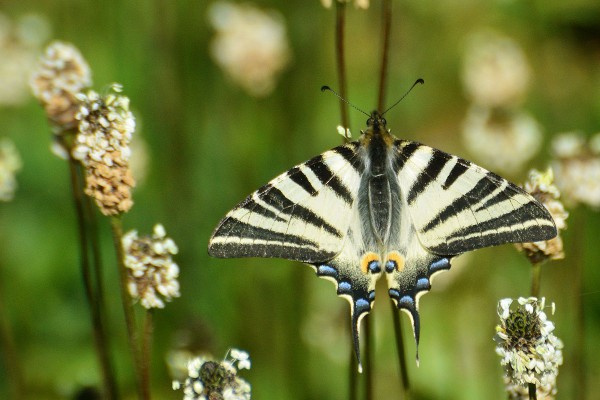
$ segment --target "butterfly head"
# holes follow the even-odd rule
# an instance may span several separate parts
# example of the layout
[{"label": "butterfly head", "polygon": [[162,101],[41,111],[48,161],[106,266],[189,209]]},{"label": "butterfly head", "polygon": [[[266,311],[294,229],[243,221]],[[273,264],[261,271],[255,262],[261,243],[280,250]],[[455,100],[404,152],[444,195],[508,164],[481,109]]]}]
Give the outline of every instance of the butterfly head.
[{"label": "butterfly head", "polygon": [[373,140],[381,141],[387,145],[389,145],[393,142],[393,138],[390,132],[387,128],[387,123],[385,119],[378,111],[373,111],[370,115],[367,121],[367,126],[366,130],[360,132],[364,135],[362,135],[361,140],[363,145],[367,146],[371,144]]},{"label": "butterfly head", "polygon": [[369,119],[367,120],[367,124],[368,128],[370,128],[376,131],[382,129],[380,130],[385,130],[386,128],[386,121],[379,112],[375,110],[370,115]]}]

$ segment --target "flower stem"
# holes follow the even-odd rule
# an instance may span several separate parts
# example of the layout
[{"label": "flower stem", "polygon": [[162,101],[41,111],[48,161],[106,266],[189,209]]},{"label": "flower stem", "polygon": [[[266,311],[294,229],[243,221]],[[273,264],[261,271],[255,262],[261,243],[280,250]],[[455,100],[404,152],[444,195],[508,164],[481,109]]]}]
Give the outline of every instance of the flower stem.
[{"label": "flower stem", "polygon": [[381,61],[378,94],[378,111],[383,112],[385,108],[385,97],[389,56],[390,38],[392,15],[392,0],[383,0],[382,18],[383,24],[382,22]]},{"label": "flower stem", "polygon": [[401,324],[401,319],[398,310],[393,301],[390,301],[391,308],[393,319],[396,344],[398,356],[399,368],[401,376],[401,383],[402,399],[410,399],[410,388],[408,375],[407,370],[406,359],[403,340],[403,336]]},{"label": "flower stem", "polygon": [[[104,310],[101,292],[102,285],[101,268],[97,235],[93,235],[93,240],[90,239],[90,218],[91,212],[86,212],[85,205],[89,200],[84,195],[84,186],[81,168],[77,161],[71,158],[68,163],[69,167],[72,192],[78,223],[79,240],[81,261],[80,265],[86,298],[90,312],[95,347],[102,373],[104,397],[108,399],[118,399],[117,387],[109,352],[110,348],[103,321]],[[92,276],[90,260],[90,250],[94,257],[95,280]]]},{"label": "flower stem", "polygon": [[0,347],[4,360],[4,364],[7,375],[7,379],[9,387],[10,398],[17,400],[24,399],[24,386],[23,371],[19,360],[17,354],[15,343],[10,324],[9,317],[5,308],[4,305],[2,293],[0,293]]},{"label": "flower stem", "polygon": [[357,364],[356,355],[352,346],[349,346],[350,350],[349,355],[350,356],[349,363],[349,397],[348,395],[349,400],[358,400],[358,389],[357,391],[358,383],[358,368]]},{"label": "flower stem", "polygon": [[126,324],[128,338],[128,342],[133,361],[135,374],[135,383],[139,398],[144,400],[144,391],[142,387],[141,374],[142,369],[138,345],[137,331],[133,306],[127,287],[127,270],[124,261],[124,253],[121,240],[123,235],[122,228],[122,222],[120,216],[114,216],[110,218],[111,222],[112,233],[118,265],[120,286],[121,298]]},{"label": "flower stem", "polygon": [[150,370],[152,346],[153,324],[153,314],[151,309],[147,309],[145,313],[144,330],[142,339],[141,356],[141,374],[143,397],[145,400],[149,400],[151,397],[150,382]]},{"label": "flower stem", "polygon": [[364,363],[365,377],[365,400],[373,400],[373,373],[372,358],[373,342],[372,333],[373,329],[371,321],[371,318],[365,318],[365,339],[366,344],[365,349]]},{"label": "flower stem", "polygon": [[[346,76],[344,39],[345,33],[345,18],[346,4],[341,2],[335,2],[336,6],[336,34],[335,38],[336,52],[336,59],[339,87],[339,93],[342,98],[347,99],[347,78]],[[345,129],[349,127],[348,106],[344,101],[340,100],[340,108],[342,125]],[[346,142],[349,139],[345,138]]]},{"label": "flower stem", "polygon": [[572,285],[573,289],[575,329],[575,337],[573,342],[572,361],[573,369],[575,372],[575,390],[572,399],[582,400],[586,398],[587,374],[586,360],[585,356],[587,353],[585,343],[585,313],[582,293],[584,292],[584,269],[585,263],[583,255],[584,251],[583,246],[587,241],[585,224],[586,220],[584,212],[581,208],[573,210],[572,216],[573,220],[572,224],[574,231],[571,244],[571,262],[573,273],[573,280]]},{"label": "flower stem", "polygon": [[532,273],[531,292],[531,296],[534,297],[539,297],[540,292],[541,270],[541,263],[536,263],[532,265]]},{"label": "flower stem", "polygon": [[528,386],[529,400],[537,400],[536,385],[533,383],[528,383]]}]

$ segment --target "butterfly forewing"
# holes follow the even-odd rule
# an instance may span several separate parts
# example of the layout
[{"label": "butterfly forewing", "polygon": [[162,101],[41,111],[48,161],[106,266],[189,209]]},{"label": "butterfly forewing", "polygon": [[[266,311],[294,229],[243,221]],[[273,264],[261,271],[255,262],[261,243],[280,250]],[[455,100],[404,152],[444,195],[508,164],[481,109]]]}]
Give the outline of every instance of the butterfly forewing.
[{"label": "butterfly forewing", "polygon": [[352,218],[352,210],[362,170],[362,165],[357,154],[357,144],[354,143],[332,149],[280,175],[249,196],[225,216],[215,230],[209,243],[209,254],[218,257],[278,257],[309,263],[315,263],[330,260],[341,251],[343,242]]},{"label": "butterfly forewing", "polygon": [[486,170],[463,159],[415,142],[397,141],[397,157],[399,157],[398,179],[401,189],[405,194],[413,223],[423,245],[433,253],[445,255],[454,255],[479,248],[497,245],[505,243],[547,240],[556,235],[556,229],[549,212],[525,191],[504,179]]}]

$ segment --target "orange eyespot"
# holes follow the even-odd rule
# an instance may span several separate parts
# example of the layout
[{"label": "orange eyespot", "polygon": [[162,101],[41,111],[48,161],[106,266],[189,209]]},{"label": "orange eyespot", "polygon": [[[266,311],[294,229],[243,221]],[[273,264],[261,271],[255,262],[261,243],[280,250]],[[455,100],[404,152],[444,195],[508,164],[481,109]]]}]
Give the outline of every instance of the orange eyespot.
[{"label": "orange eyespot", "polygon": [[387,260],[385,264],[385,270],[387,273],[391,273],[395,271],[401,272],[404,268],[405,264],[405,259],[398,251],[393,251],[387,254]]},{"label": "orange eyespot", "polygon": [[361,258],[360,266],[361,270],[365,275],[370,272],[371,273],[377,273],[381,272],[381,261],[379,256],[375,253],[371,252],[366,252]]}]

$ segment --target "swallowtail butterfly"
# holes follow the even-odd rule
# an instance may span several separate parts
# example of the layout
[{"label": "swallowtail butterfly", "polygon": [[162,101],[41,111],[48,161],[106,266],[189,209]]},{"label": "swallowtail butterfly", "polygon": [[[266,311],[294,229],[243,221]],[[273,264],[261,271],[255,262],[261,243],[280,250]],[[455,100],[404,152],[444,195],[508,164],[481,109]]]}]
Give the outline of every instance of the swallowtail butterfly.
[{"label": "swallowtail butterfly", "polygon": [[221,220],[210,239],[208,251],[211,256],[224,258],[247,257],[272,257],[300,261],[313,267],[318,276],[333,281],[337,289],[337,294],[350,302],[353,343],[360,370],[359,331],[361,319],[370,311],[375,298],[375,283],[383,275],[388,283],[388,293],[398,308],[410,315],[417,347],[419,342],[420,324],[418,305],[419,297],[430,289],[432,277],[440,271],[449,270],[452,257],[471,250],[508,243],[542,241],[555,237],[557,233],[554,222],[548,211],[528,193],[494,173],[461,158],[416,142],[396,138],[386,127],[386,120],[375,110],[370,116],[359,140],[334,148],[286,171],[247,197]]}]

